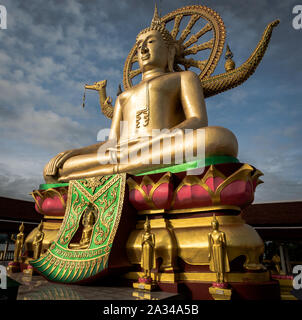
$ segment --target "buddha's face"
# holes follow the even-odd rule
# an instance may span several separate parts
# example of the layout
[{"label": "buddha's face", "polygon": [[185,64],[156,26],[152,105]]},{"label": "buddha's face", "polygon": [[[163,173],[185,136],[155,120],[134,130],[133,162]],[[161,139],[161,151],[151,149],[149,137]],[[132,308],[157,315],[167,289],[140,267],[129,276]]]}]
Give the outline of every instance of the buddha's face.
[{"label": "buddha's face", "polygon": [[91,212],[90,212],[87,218],[87,224],[88,226],[92,226],[94,223],[94,214]]},{"label": "buddha's face", "polygon": [[138,37],[137,42],[138,61],[142,72],[148,71],[156,68],[160,68],[165,71],[167,67],[168,63],[168,48],[160,33],[157,31],[153,30],[142,34]]},{"label": "buddha's face", "polygon": [[218,222],[216,221],[212,221],[211,225],[212,223],[212,228],[215,230],[219,229],[218,228]]}]

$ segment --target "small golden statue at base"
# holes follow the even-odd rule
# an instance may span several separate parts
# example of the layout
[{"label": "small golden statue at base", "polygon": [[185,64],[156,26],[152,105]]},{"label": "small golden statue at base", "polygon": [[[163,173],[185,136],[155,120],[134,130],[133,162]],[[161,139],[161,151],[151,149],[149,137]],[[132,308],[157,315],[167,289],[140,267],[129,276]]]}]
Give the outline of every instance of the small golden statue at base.
[{"label": "small golden statue at base", "polygon": [[24,224],[23,221],[19,228],[19,232],[16,237],[15,239],[14,237],[14,233],[11,237],[11,241],[12,239],[15,243],[14,256],[14,260],[8,264],[7,271],[10,272],[19,272],[20,270],[20,262],[22,262],[22,254],[24,243],[24,232],[23,234],[24,228]]},{"label": "small golden statue at base", "polygon": [[139,283],[133,283],[133,287],[137,289],[142,289],[151,291],[157,287],[156,283],[152,277],[151,272],[154,266],[155,256],[155,235],[151,231],[150,220],[149,222],[148,217],[146,217],[146,221],[144,225],[144,232],[142,236],[142,248],[141,263],[141,267],[143,270],[143,276],[139,278]]},{"label": "small golden statue at base", "polygon": [[42,245],[44,237],[44,233],[42,230],[43,226],[43,222],[41,222],[38,227],[38,230],[37,234],[36,234],[32,244],[33,250],[33,257],[34,259],[38,259],[40,257],[42,250]]},{"label": "small golden statue at base", "polygon": [[88,205],[86,209],[84,214],[82,223],[83,225],[83,229],[81,239],[79,243],[72,243],[68,246],[72,249],[85,249],[89,246],[93,230],[93,227],[96,221],[94,211],[94,209],[92,205]]},{"label": "small golden statue at base", "polygon": [[[43,241],[45,236],[44,232],[42,231],[43,229],[43,222],[41,221],[37,228],[37,232],[32,243],[33,257],[34,258],[28,260],[35,260],[39,258],[42,252]],[[27,261],[24,262],[27,263],[27,267],[23,269],[23,273],[28,275],[32,275],[34,274],[34,270],[32,266]]]},{"label": "small golden statue at base", "polygon": [[277,254],[275,254],[272,258],[272,260],[271,260],[274,265],[275,269],[279,275],[283,275],[285,274],[281,267],[281,259],[279,255]]},{"label": "small golden statue at base", "polygon": [[215,300],[230,300],[231,296],[232,290],[228,288],[228,284],[225,280],[225,273],[230,271],[229,262],[227,254],[226,245],[226,237],[224,232],[219,230],[219,223],[216,218],[215,213],[213,216],[213,220],[211,224],[213,230],[208,235],[209,253],[208,257],[210,262],[210,270],[216,273],[216,280],[209,289],[210,293]]},{"label": "small golden statue at base", "polygon": [[214,213],[212,224],[212,232],[208,234],[209,253],[208,257],[210,262],[210,270],[216,273],[216,282],[221,283],[225,282],[224,277],[225,273],[230,271],[229,263],[226,248],[226,237],[224,232],[219,230],[219,224]]}]

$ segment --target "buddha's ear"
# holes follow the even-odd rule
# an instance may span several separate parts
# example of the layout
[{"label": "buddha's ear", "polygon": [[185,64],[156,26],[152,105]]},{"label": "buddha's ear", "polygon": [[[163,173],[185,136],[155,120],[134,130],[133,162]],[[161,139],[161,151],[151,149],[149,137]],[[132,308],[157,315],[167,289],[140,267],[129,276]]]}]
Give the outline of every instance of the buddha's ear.
[{"label": "buddha's ear", "polygon": [[174,61],[176,52],[176,48],[174,44],[170,45],[169,44],[168,53],[168,71],[170,72],[174,72],[174,67],[173,69],[174,63]]}]

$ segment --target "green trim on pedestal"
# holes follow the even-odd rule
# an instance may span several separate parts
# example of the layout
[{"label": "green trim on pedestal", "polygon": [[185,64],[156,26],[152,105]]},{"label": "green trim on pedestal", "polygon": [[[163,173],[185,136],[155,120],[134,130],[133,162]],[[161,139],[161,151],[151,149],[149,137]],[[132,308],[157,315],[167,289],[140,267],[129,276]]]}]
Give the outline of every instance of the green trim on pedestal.
[{"label": "green trim on pedestal", "polygon": [[137,176],[155,174],[165,172],[177,173],[185,171],[192,170],[199,168],[205,167],[211,165],[226,163],[239,163],[239,159],[229,156],[211,156],[213,157],[209,157],[202,160],[197,160],[189,162],[171,166],[158,169],[150,171],[146,171],[138,174],[135,175]]},{"label": "green trim on pedestal", "polygon": [[64,187],[69,185],[69,183],[58,183],[54,184],[40,184],[39,189],[40,190],[46,190],[51,188],[55,188]]}]

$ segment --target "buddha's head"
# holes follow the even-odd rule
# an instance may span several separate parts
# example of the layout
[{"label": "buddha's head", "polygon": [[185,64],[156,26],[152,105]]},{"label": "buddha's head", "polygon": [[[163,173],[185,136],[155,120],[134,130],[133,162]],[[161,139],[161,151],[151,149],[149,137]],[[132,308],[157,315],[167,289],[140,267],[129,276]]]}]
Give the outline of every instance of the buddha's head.
[{"label": "buddha's head", "polygon": [[146,216],[146,220],[144,224],[144,231],[150,233],[151,227],[150,222],[148,218],[148,216]]},{"label": "buddha's head", "polygon": [[157,8],[155,8],[154,16],[151,23],[151,26],[141,31],[138,35],[136,39],[138,59],[141,71],[144,72],[156,68],[160,68],[168,72],[174,72],[174,64],[175,56],[177,52],[178,48],[177,42],[173,38],[170,33],[165,27],[161,20],[158,16],[157,12]]},{"label": "buddha's head", "polygon": [[86,212],[83,219],[83,225],[84,227],[88,227],[94,225],[95,221],[94,210],[93,206],[89,204],[86,209]]},{"label": "buddha's head", "polygon": [[217,219],[216,218],[215,213],[213,216],[213,219],[211,223],[213,231],[214,230],[218,230],[219,226],[219,223]]},{"label": "buddha's head", "polygon": [[41,222],[38,226],[38,231],[41,232],[42,232],[43,227],[43,223],[41,220]]},{"label": "buddha's head", "polygon": [[24,224],[22,221],[22,223],[19,227],[20,234],[21,233],[23,233],[24,229]]},{"label": "buddha's head", "polygon": [[89,226],[93,226],[95,222],[94,212],[92,211],[91,210],[88,214],[87,219],[87,225]]}]

